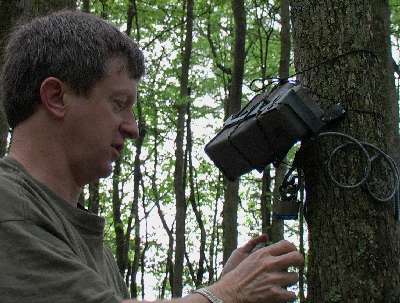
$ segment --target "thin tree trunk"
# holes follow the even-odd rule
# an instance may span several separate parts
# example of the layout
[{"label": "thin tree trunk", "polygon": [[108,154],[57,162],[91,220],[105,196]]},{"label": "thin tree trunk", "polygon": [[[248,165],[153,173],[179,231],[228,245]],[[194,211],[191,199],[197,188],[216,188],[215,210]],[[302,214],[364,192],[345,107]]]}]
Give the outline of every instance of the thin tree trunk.
[{"label": "thin tree trunk", "polygon": [[[327,174],[323,164],[338,144],[337,139],[328,137],[313,143],[309,142],[302,147],[300,164],[304,169],[306,182],[307,218],[309,234],[308,301],[313,303],[336,302],[382,302],[389,303],[400,302],[400,261],[398,255],[400,248],[400,234],[395,220],[392,202],[378,202],[362,188],[346,190],[334,185]],[[373,144],[387,151],[390,138],[390,117],[391,103],[390,96],[394,88],[389,78],[393,76],[388,69],[387,60],[390,47],[388,1],[346,0],[307,1],[291,0],[296,68],[299,72],[324,61],[328,58],[338,58],[301,75],[301,83],[309,88],[318,96],[324,96],[318,100],[324,106],[340,101],[347,110],[347,116],[338,126],[337,130],[369,143]],[[365,160],[352,149],[346,149],[345,155],[333,163],[332,170],[336,175],[356,178],[365,171]],[[370,181],[383,179],[379,188],[374,186],[375,191],[389,190],[387,179],[389,173],[381,163],[380,159],[376,159]]]},{"label": "thin tree trunk", "polygon": [[272,179],[270,175],[270,166],[268,166],[264,171],[263,173],[261,185],[262,186],[261,190],[260,203],[261,207],[260,208],[261,213],[262,229],[262,233],[265,234],[270,234],[271,224],[272,203],[271,181]]},{"label": "thin tree trunk", "polygon": [[[279,78],[283,79],[289,77],[290,53],[291,48],[290,33],[289,0],[280,0],[280,16],[281,22],[280,41],[281,46],[280,53],[279,74]],[[280,163],[275,169],[275,184],[273,192],[273,210],[275,210],[277,204],[279,204],[280,198],[279,187],[281,184],[287,171],[286,164]],[[272,221],[270,233],[270,240],[273,242],[278,242],[284,238],[284,224],[283,220],[278,220],[273,217]]]},{"label": "thin tree trunk", "polygon": [[190,193],[189,200],[196,218],[197,223],[200,230],[200,247],[199,254],[198,267],[196,275],[194,281],[196,288],[202,285],[203,278],[204,272],[205,252],[206,246],[206,233],[203,221],[201,212],[197,204],[196,199],[194,179],[194,171],[192,157],[192,148],[193,144],[192,140],[191,121],[191,105],[189,102],[187,111],[188,115],[187,122],[187,148],[188,152],[189,172],[189,177]]},{"label": "thin tree trunk", "polygon": [[130,35],[132,30],[133,20],[133,18],[137,15],[136,6],[136,1],[134,0],[129,0],[127,16],[127,27],[126,31],[127,35]]},{"label": "thin tree trunk", "polygon": [[[173,235],[173,228],[169,228],[162,211],[160,205],[160,197],[156,181],[158,168],[158,155],[159,135],[157,127],[154,129],[154,155],[153,174],[151,178],[151,187],[154,199],[158,214],[164,229],[166,231],[169,241],[166,262],[166,267],[165,271],[166,273],[166,277],[163,282],[161,292],[163,298],[165,291],[165,284],[169,276],[169,281],[172,292],[173,290],[173,279],[174,273],[172,257],[174,240]],[[158,116],[158,112],[156,107],[155,109],[155,125],[157,126]]]},{"label": "thin tree trunk", "polygon": [[[304,236],[304,186],[305,185],[301,185],[300,190],[299,197],[301,204],[299,208],[299,252],[305,257]],[[305,264],[299,268],[299,295],[300,303],[305,303]],[[300,176],[301,180],[300,179],[300,184],[304,184],[303,183],[304,176],[301,174]]]},{"label": "thin tree trunk", "polygon": [[[140,282],[141,280],[140,286],[141,284],[141,298],[143,302],[145,295],[145,286],[144,279],[146,264],[146,258],[145,258],[147,250],[149,249],[148,232],[148,216],[150,212],[146,210],[145,200],[143,198],[142,200],[142,206],[145,217],[144,216],[145,224],[145,240],[144,242],[142,251],[140,255],[140,259],[141,277]],[[142,178],[141,182],[142,192],[144,192],[144,183]],[[133,293],[133,291],[131,288],[131,293]],[[131,277],[131,281],[133,280]]]},{"label": "thin tree trunk", "polygon": [[100,184],[99,181],[95,181],[95,182],[90,183],[88,187],[89,187],[89,198],[87,203],[88,207],[88,210],[97,215],[99,214],[99,199],[100,201],[99,192],[99,188]]},{"label": "thin tree trunk", "polygon": [[24,6],[24,14],[27,16],[38,16],[48,14],[48,13],[64,9],[76,9],[76,0],[54,0],[50,1],[46,0],[34,0],[36,1],[28,0],[20,0],[20,5]]},{"label": "thin tree trunk", "polygon": [[[279,188],[283,180],[287,170],[285,164],[281,163],[275,168],[274,187],[272,195],[272,209],[275,213],[276,208],[279,203],[281,199],[280,195]],[[284,224],[283,220],[272,217],[270,229],[268,234],[269,236],[269,240],[274,243],[279,241],[283,239],[284,233]]]},{"label": "thin tree trunk", "polygon": [[182,63],[180,79],[180,96],[181,102],[177,106],[178,113],[176,142],[174,183],[176,199],[176,238],[175,251],[174,274],[172,293],[172,297],[182,297],[182,289],[183,267],[185,248],[185,236],[186,207],[184,176],[184,159],[183,146],[185,117],[189,94],[189,88],[188,83],[191,53],[192,49],[193,23],[193,12],[194,0],[187,0],[186,5],[186,33],[183,53],[182,54]]},{"label": "thin tree trunk", "polygon": [[121,170],[121,157],[115,163],[113,178],[112,204],[113,212],[113,222],[115,234],[116,248],[116,258],[119,270],[123,277],[126,269],[125,250],[125,240],[123,224],[121,217],[121,205],[122,201],[119,192],[119,186]]},{"label": "thin tree trunk", "polygon": [[[142,181],[141,164],[140,158],[144,141],[146,135],[146,131],[144,117],[142,110],[141,98],[138,95],[136,108],[137,107],[139,130],[139,137],[135,142],[136,150],[134,164],[134,178],[133,199],[125,237],[126,246],[125,255],[127,261],[129,257],[130,241],[132,228],[134,229],[134,254],[132,263],[132,267],[130,275],[131,281],[130,289],[132,298],[137,298],[138,294],[138,289],[136,279],[137,273],[139,269],[139,263],[141,256],[140,224],[139,215],[139,193],[140,185]],[[129,37],[131,34],[133,20],[133,16],[137,16],[137,12],[132,10],[135,8],[134,0],[131,0],[129,4],[127,15],[127,28],[126,33]],[[132,227],[132,222],[134,218],[134,226]],[[138,42],[141,37],[137,37]]]},{"label": "thin tree trunk", "polygon": [[[131,234],[132,228],[134,229],[134,255],[132,263],[131,282],[131,298],[137,298],[138,294],[137,289],[136,276],[139,268],[139,264],[141,247],[140,233],[139,204],[139,189],[142,178],[141,167],[141,163],[140,158],[143,144],[146,133],[143,118],[140,101],[139,102],[139,98],[137,103],[140,131],[139,137],[136,141],[136,151],[134,163],[134,187],[133,192],[134,194],[131,209],[130,215],[128,219],[128,223],[126,232],[125,237],[126,247],[125,254],[125,258],[128,259],[129,250],[130,246],[129,245]],[[134,226],[132,227],[132,222],[134,218]]]},{"label": "thin tree trunk", "polygon": [[90,13],[90,0],[83,0],[82,3],[82,11],[88,13]]},{"label": "thin tree trunk", "polygon": [[291,47],[290,30],[290,17],[289,4],[289,0],[280,0],[280,15],[281,19],[280,44],[281,46],[280,51],[279,74],[279,78],[286,78],[289,76],[290,58]]},{"label": "thin tree trunk", "polygon": [[213,219],[211,237],[209,251],[209,276],[208,283],[211,284],[217,280],[216,273],[217,275],[217,273],[214,267],[216,265],[214,261],[215,257],[216,259],[218,243],[214,243],[219,240],[218,239],[218,224],[217,220],[218,210],[218,201],[220,200],[221,190],[221,175],[219,175],[218,178],[215,183],[216,185],[216,193],[214,207]]},{"label": "thin tree trunk", "polygon": [[[239,111],[241,106],[242,88],[244,70],[245,54],[246,20],[246,14],[243,0],[232,0],[231,2],[234,19],[234,27],[235,33],[233,55],[233,66],[232,79],[229,94],[227,117]],[[225,185],[225,201],[223,209],[223,264],[227,261],[232,252],[237,246],[237,215],[239,200],[239,180],[233,181],[226,180]]]},{"label": "thin tree trunk", "polygon": [[[262,233],[270,235],[271,231],[272,205],[273,196],[271,190],[272,185],[271,170],[272,165],[268,165],[263,171],[263,175],[261,181],[261,187],[260,206],[262,225]],[[267,77],[267,63],[269,51],[269,42],[271,37],[274,29],[271,25],[268,30],[266,27],[264,18],[261,17],[257,18],[257,27],[259,51],[259,63],[261,75],[261,79],[265,80]],[[257,7],[257,2],[253,4]]]}]

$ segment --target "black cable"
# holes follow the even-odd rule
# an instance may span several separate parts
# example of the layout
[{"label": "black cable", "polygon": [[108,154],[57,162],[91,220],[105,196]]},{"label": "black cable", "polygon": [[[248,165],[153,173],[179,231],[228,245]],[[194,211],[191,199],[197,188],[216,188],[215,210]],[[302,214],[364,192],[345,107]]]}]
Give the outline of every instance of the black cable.
[{"label": "black cable", "polygon": [[353,184],[345,184],[338,181],[333,177],[332,168],[332,160],[334,155],[340,150],[347,146],[349,144],[343,144],[335,148],[330,154],[327,167],[328,167],[328,174],[333,182],[339,187],[347,189],[351,189],[360,186],[366,182],[369,176],[371,169],[371,160],[368,152],[365,148],[359,141],[352,137],[348,135],[342,133],[336,132],[323,132],[318,135],[319,137],[328,136],[338,136],[343,137],[348,140],[357,145],[364,154],[367,161],[366,169],[363,178],[359,181]]},{"label": "black cable", "polygon": [[[344,138],[350,142],[345,143],[338,146],[330,153],[328,163],[328,174],[333,183],[339,187],[346,189],[350,189],[365,185],[365,187],[369,194],[376,200],[382,202],[386,202],[393,199],[398,191],[399,187],[399,171],[395,161],[388,155],[380,149],[374,145],[369,143],[360,141],[348,135],[342,133],[336,132],[323,132],[318,135],[318,137],[331,136],[338,136]],[[364,174],[362,178],[357,182],[353,184],[345,184],[338,181],[334,176],[332,170],[332,160],[337,152],[350,145],[354,145],[358,147],[362,152],[365,156],[366,160],[366,164]],[[390,170],[394,178],[393,185],[392,183],[393,188],[390,192],[386,197],[381,197],[374,193],[367,181],[370,180],[371,174],[371,168],[372,162],[376,160],[379,156],[380,157],[389,164]],[[371,149],[378,153],[371,156],[367,149]]]},{"label": "black cable", "polygon": [[[250,85],[250,89],[255,92],[263,91],[270,85],[274,83],[279,83],[286,82],[296,76],[318,68],[324,65],[333,64],[340,59],[354,54],[366,54],[375,58],[377,62],[379,62],[379,58],[375,52],[371,50],[365,49],[353,49],[349,51],[331,58],[329,58],[318,63],[286,77],[284,78],[275,77],[261,78],[257,78],[251,81]],[[258,89],[251,88],[256,81],[262,81],[262,87]],[[270,83],[264,84],[264,81],[268,81],[271,80]]]}]

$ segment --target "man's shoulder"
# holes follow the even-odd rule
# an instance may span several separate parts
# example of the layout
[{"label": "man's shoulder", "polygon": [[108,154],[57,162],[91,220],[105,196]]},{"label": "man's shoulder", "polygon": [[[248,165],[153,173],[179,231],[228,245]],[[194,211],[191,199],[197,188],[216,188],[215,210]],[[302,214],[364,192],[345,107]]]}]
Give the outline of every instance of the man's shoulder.
[{"label": "man's shoulder", "polygon": [[13,166],[7,158],[2,158],[4,159],[0,159],[0,206],[1,210],[0,215],[0,222],[10,221],[15,220],[25,220],[26,194],[22,187],[23,179],[19,173],[17,167]]}]

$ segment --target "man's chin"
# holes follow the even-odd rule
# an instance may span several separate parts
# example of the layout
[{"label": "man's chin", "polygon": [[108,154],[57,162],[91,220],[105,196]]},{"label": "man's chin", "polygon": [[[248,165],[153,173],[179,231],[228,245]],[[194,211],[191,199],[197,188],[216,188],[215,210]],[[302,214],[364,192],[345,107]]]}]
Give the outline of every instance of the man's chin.
[{"label": "man's chin", "polygon": [[112,174],[113,170],[114,167],[113,162],[110,161],[103,167],[102,168],[98,173],[98,179],[102,178],[106,178],[110,176]]}]

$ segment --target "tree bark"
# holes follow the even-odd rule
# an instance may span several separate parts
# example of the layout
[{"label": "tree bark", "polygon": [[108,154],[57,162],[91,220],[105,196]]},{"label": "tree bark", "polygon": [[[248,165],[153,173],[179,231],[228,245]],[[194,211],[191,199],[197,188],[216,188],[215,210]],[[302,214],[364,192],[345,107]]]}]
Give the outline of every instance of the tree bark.
[{"label": "tree bark", "polygon": [[261,225],[263,234],[270,234],[271,225],[272,201],[271,183],[270,166],[268,166],[263,172],[261,183],[260,207],[261,215],[261,220],[262,224]]},{"label": "tree bark", "polygon": [[205,258],[206,242],[206,232],[200,208],[201,207],[197,204],[199,200],[196,201],[196,197],[195,180],[193,163],[192,156],[193,158],[192,151],[193,143],[192,139],[191,120],[191,103],[189,103],[187,111],[188,115],[187,122],[187,144],[188,156],[189,178],[189,182],[190,192],[189,201],[192,207],[192,209],[195,215],[196,221],[200,230],[200,242],[199,255],[198,266],[197,271],[195,275],[193,274],[194,279],[193,280],[196,287],[197,288],[201,286],[203,282],[203,276],[205,271],[204,264],[206,257]]},{"label": "tree bark", "polygon": [[[279,78],[281,79],[288,78],[289,74],[290,58],[291,43],[290,38],[290,27],[289,4],[289,0],[280,0],[280,18],[281,22],[280,41],[280,50],[279,73]],[[273,205],[272,207],[274,211],[278,203],[279,205],[280,197],[279,188],[282,182],[287,171],[287,167],[284,163],[280,163],[275,169],[275,178],[273,194]],[[284,221],[272,218],[271,228],[269,234],[271,242],[278,242],[284,238]],[[284,162],[288,158],[285,158]]]},{"label": "tree bark", "polygon": [[157,127],[158,123],[158,110],[155,106],[155,111],[154,115],[155,119],[154,140],[154,147],[153,151],[154,153],[154,157],[153,172],[151,178],[151,188],[155,205],[156,205],[157,211],[163,227],[167,234],[169,242],[166,260],[165,274],[165,278],[162,283],[161,298],[164,297],[167,279],[169,278],[170,288],[171,286],[171,293],[173,290],[173,274],[174,276],[173,267],[173,259],[172,261],[173,253],[173,246],[174,242],[173,233],[173,227],[169,228],[169,227],[166,221],[160,205],[160,196],[156,180],[157,176],[158,166],[158,150],[160,142],[159,141],[159,131]]},{"label": "tree bark", "polygon": [[[300,165],[305,171],[307,209],[306,216],[309,233],[308,301],[313,303],[336,302],[400,302],[400,265],[398,256],[400,249],[400,234],[394,218],[393,204],[389,202],[378,202],[361,188],[346,190],[334,185],[327,174],[324,165],[333,149],[338,145],[337,138],[328,137],[313,143],[308,141],[301,149]],[[394,76],[388,69],[387,58],[390,51],[388,8],[388,1],[362,0],[341,1],[335,0],[319,1],[291,0],[291,7],[294,41],[295,65],[298,72],[331,58],[335,59],[301,74],[301,83],[310,88],[315,95],[320,96],[317,101],[324,107],[340,101],[347,110],[347,117],[338,125],[337,130],[369,143],[374,144],[387,152],[390,134],[389,126],[391,105],[388,97],[394,88],[389,78]],[[332,169],[335,175],[355,177],[364,172],[365,166],[363,157],[350,150],[334,163]],[[386,189],[388,173],[377,160],[370,181],[374,178],[383,180],[380,190]]]},{"label": "tree bark", "polygon": [[286,78],[289,76],[290,58],[291,47],[290,26],[290,19],[289,0],[280,0],[280,18],[281,22],[280,41],[280,51],[279,74],[279,78]]},{"label": "tree bark", "polygon": [[112,183],[113,183],[112,199],[113,217],[113,221],[115,234],[116,248],[116,258],[119,270],[123,277],[126,269],[125,248],[126,243],[125,242],[123,223],[121,217],[121,205],[122,201],[119,192],[119,186],[121,170],[121,157],[115,163]]},{"label": "tree bark", "polygon": [[[146,135],[146,131],[145,126],[143,115],[141,107],[141,101],[139,98],[137,102],[139,126],[140,132],[139,137],[136,141],[136,151],[134,163],[134,183],[133,194],[134,194],[129,218],[128,219],[128,224],[125,236],[126,245],[125,258],[128,259],[130,244],[129,246],[132,229],[134,229],[134,255],[132,263],[131,282],[131,298],[137,298],[138,294],[138,289],[136,280],[136,276],[139,269],[139,264],[141,247],[140,232],[139,205],[139,194],[140,185],[142,178],[140,157],[141,155],[144,139]],[[132,221],[134,218],[134,226],[132,226]]]},{"label": "tree bark", "polygon": [[48,14],[48,13],[64,9],[76,9],[76,0],[50,0],[52,1],[44,0],[19,0],[19,1],[25,9],[24,10],[24,14],[27,16],[38,16]]},{"label": "tree bark", "polygon": [[100,199],[99,192],[100,181],[96,181],[91,183],[90,183],[88,187],[89,187],[89,193],[88,206],[88,210],[97,215],[99,214]]},{"label": "tree bark", "polygon": [[180,97],[181,101],[177,105],[178,116],[177,121],[176,150],[175,154],[176,158],[175,163],[174,184],[176,199],[176,235],[174,268],[174,275],[172,293],[172,297],[181,297],[183,285],[182,286],[183,267],[185,248],[185,232],[186,210],[187,208],[185,196],[184,167],[184,159],[183,146],[185,127],[185,117],[189,95],[189,87],[188,83],[189,79],[189,72],[192,47],[193,25],[193,10],[194,0],[186,0],[186,30],[184,46],[182,57],[182,62],[180,80]]},{"label": "tree bark", "polygon": [[90,0],[83,0],[82,3],[82,11],[88,13],[90,13]]},{"label": "tree bark", "polygon": [[[244,71],[245,53],[246,23],[246,14],[243,0],[232,0],[231,2],[234,19],[234,37],[233,60],[232,79],[229,92],[229,100],[227,108],[227,117],[239,111],[241,107],[242,88]],[[224,194],[225,200],[223,208],[223,263],[224,265],[232,252],[237,246],[237,238],[238,234],[237,229],[237,213],[239,201],[239,180],[233,181],[233,182],[226,179],[225,182],[225,192]]]},{"label": "tree bark", "polygon": [[222,178],[220,173],[215,181],[216,187],[216,193],[213,214],[212,229],[209,250],[209,265],[208,272],[209,276],[208,283],[211,284],[217,280],[216,272],[217,272],[215,267],[217,262],[214,262],[218,253],[218,243],[219,237],[218,228],[219,228],[217,220],[218,208],[218,202],[220,199],[222,183],[221,180]]}]

